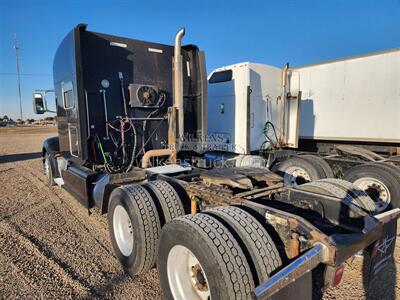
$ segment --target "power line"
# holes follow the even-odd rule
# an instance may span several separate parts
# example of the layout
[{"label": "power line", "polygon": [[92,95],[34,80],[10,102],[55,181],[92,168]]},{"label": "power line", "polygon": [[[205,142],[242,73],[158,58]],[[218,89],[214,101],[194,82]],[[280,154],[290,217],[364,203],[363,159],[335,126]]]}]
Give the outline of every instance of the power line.
[{"label": "power line", "polygon": [[[33,73],[20,73],[19,75],[22,76],[48,76],[48,77],[52,76],[51,74],[47,74]],[[18,76],[18,74],[19,73],[4,73],[0,72],[0,76]]]}]

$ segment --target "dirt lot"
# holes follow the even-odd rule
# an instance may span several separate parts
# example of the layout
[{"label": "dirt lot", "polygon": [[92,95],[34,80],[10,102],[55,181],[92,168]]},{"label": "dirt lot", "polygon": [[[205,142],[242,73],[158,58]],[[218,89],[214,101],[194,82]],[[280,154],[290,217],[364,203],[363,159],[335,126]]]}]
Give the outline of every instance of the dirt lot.
[{"label": "dirt lot", "polygon": [[[23,298],[57,299],[74,298],[106,298],[161,299],[156,270],[135,278],[127,277],[122,271],[113,253],[108,237],[106,218],[94,210],[91,216],[65,191],[57,187],[50,188],[46,186],[45,179],[41,172],[41,146],[44,138],[57,134],[53,126],[43,128],[0,128],[0,290],[0,299]],[[362,258],[357,258],[347,263],[344,277],[338,288],[325,292],[324,299],[400,299],[400,239],[397,239],[394,263],[382,273],[379,279],[373,281],[366,292],[363,283],[363,273]]]}]

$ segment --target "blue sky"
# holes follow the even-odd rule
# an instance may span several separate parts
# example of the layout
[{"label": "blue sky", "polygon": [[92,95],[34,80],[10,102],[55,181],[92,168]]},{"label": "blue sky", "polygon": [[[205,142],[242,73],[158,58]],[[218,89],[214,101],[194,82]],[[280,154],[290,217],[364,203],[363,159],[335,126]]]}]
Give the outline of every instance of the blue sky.
[{"label": "blue sky", "polygon": [[136,0],[126,1],[96,1],[82,0],[78,1],[0,0],[0,115],[6,114],[14,118],[18,117],[19,113],[15,57],[13,46],[13,33],[17,33],[20,46],[20,53],[22,97],[24,118],[35,117],[32,110],[31,95],[34,89],[52,87],[52,68],[53,58],[58,45],[69,30],[79,23],[87,23],[89,30],[163,43],[172,44],[177,29],[185,25],[187,33],[183,43],[194,43],[206,52],[207,67],[208,72],[217,67],[243,61],[251,61],[280,66],[288,62],[293,66],[391,48],[400,47],[400,0],[382,0],[370,1],[366,0],[274,1],[220,1],[216,0],[190,1],[140,1]]}]

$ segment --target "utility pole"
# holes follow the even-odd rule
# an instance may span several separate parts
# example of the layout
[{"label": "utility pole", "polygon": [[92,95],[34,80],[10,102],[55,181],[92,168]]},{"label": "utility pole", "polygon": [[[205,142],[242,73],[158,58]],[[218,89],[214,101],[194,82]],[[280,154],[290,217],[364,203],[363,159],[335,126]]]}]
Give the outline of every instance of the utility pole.
[{"label": "utility pole", "polygon": [[19,50],[20,48],[17,41],[17,36],[15,32],[14,34],[14,47],[16,51],[16,65],[17,71],[18,89],[19,97],[20,115],[20,119],[23,120],[22,107],[21,90],[20,81],[20,77],[19,58]]}]

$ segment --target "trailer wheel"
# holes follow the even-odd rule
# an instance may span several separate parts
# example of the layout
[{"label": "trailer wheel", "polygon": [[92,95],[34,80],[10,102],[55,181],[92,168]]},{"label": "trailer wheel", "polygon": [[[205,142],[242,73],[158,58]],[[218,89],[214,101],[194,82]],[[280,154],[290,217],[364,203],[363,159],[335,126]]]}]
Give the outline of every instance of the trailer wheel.
[{"label": "trailer wheel", "polygon": [[207,214],[210,214],[215,217],[228,228],[242,247],[252,270],[256,286],[262,283],[270,277],[271,273],[283,264],[278,251],[271,237],[263,226],[251,215],[239,207],[230,206],[226,207],[221,206],[206,211]]},{"label": "trailer wheel", "polygon": [[320,180],[315,182],[312,182],[302,186],[302,188],[307,188],[307,186],[319,188],[327,192],[336,197],[341,198],[343,202],[351,203],[369,213],[376,213],[376,208],[372,199],[365,198],[359,198],[356,193],[356,189],[349,190],[342,185],[340,180],[336,179],[332,179],[328,181],[324,180]]},{"label": "trailer wheel", "polygon": [[160,204],[163,216],[162,225],[169,222],[173,219],[177,217],[185,215],[184,207],[180,198],[178,194],[174,188],[167,181],[161,180],[154,181],[150,181],[142,186],[149,188],[151,192],[155,193],[156,201]]},{"label": "trailer wheel", "polygon": [[315,155],[304,155],[300,157],[303,157],[309,160],[309,162],[318,163],[323,170],[326,178],[333,178],[334,176],[334,174],[331,167],[330,166],[324,159],[319,156]]},{"label": "trailer wheel", "polygon": [[273,168],[273,171],[282,176],[286,185],[291,185],[295,186],[309,182],[324,178],[326,178],[325,172],[319,164],[314,161],[298,156],[293,156],[281,162]]},{"label": "trailer wheel", "polygon": [[342,179],[330,178],[326,178],[328,179],[322,179],[318,181],[321,182],[325,182],[336,185],[337,186],[352,196],[357,205],[358,206],[368,212],[374,214],[377,212],[376,207],[374,202],[367,193],[356,186],[350,182],[347,181]]},{"label": "trailer wheel", "polygon": [[132,276],[148,271],[154,266],[156,259],[156,251],[160,233],[161,227],[156,207],[150,195],[145,188],[139,185],[128,185],[126,186],[117,188],[111,193],[110,198],[108,212],[108,219],[109,231],[113,248],[116,255],[125,270]]},{"label": "trailer wheel", "polygon": [[55,184],[53,172],[50,155],[47,153],[46,153],[44,158],[43,165],[44,173],[47,179],[47,182],[49,186],[54,186]]},{"label": "trailer wheel", "polygon": [[394,208],[400,207],[400,179],[398,175],[398,172],[388,165],[375,163],[377,164],[366,164],[358,165],[350,169],[345,173],[343,178],[353,183],[354,185],[363,190],[371,197],[374,202],[378,212],[382,212]]},{"label": "trailer wheel", "polygon": [[382,165],[391,170],[391,172],[395,173],[395,176],[398,178],[400,178],[400,165],[392,164],[393,163],[384,162],[383,164],[379,163],[379,165]]},{"label": "trailer wheel", "polygon": [[176,218],[164,226],[161,236],[157,264],[163,298],[179,300],[194,299],[219,299],[223,300],[234,299],[251,299],[251,292],[254,288],[252,273],[241,248],[233,236],[225,226],[212,216],[200,213],[195,215],[188,215]]}]

